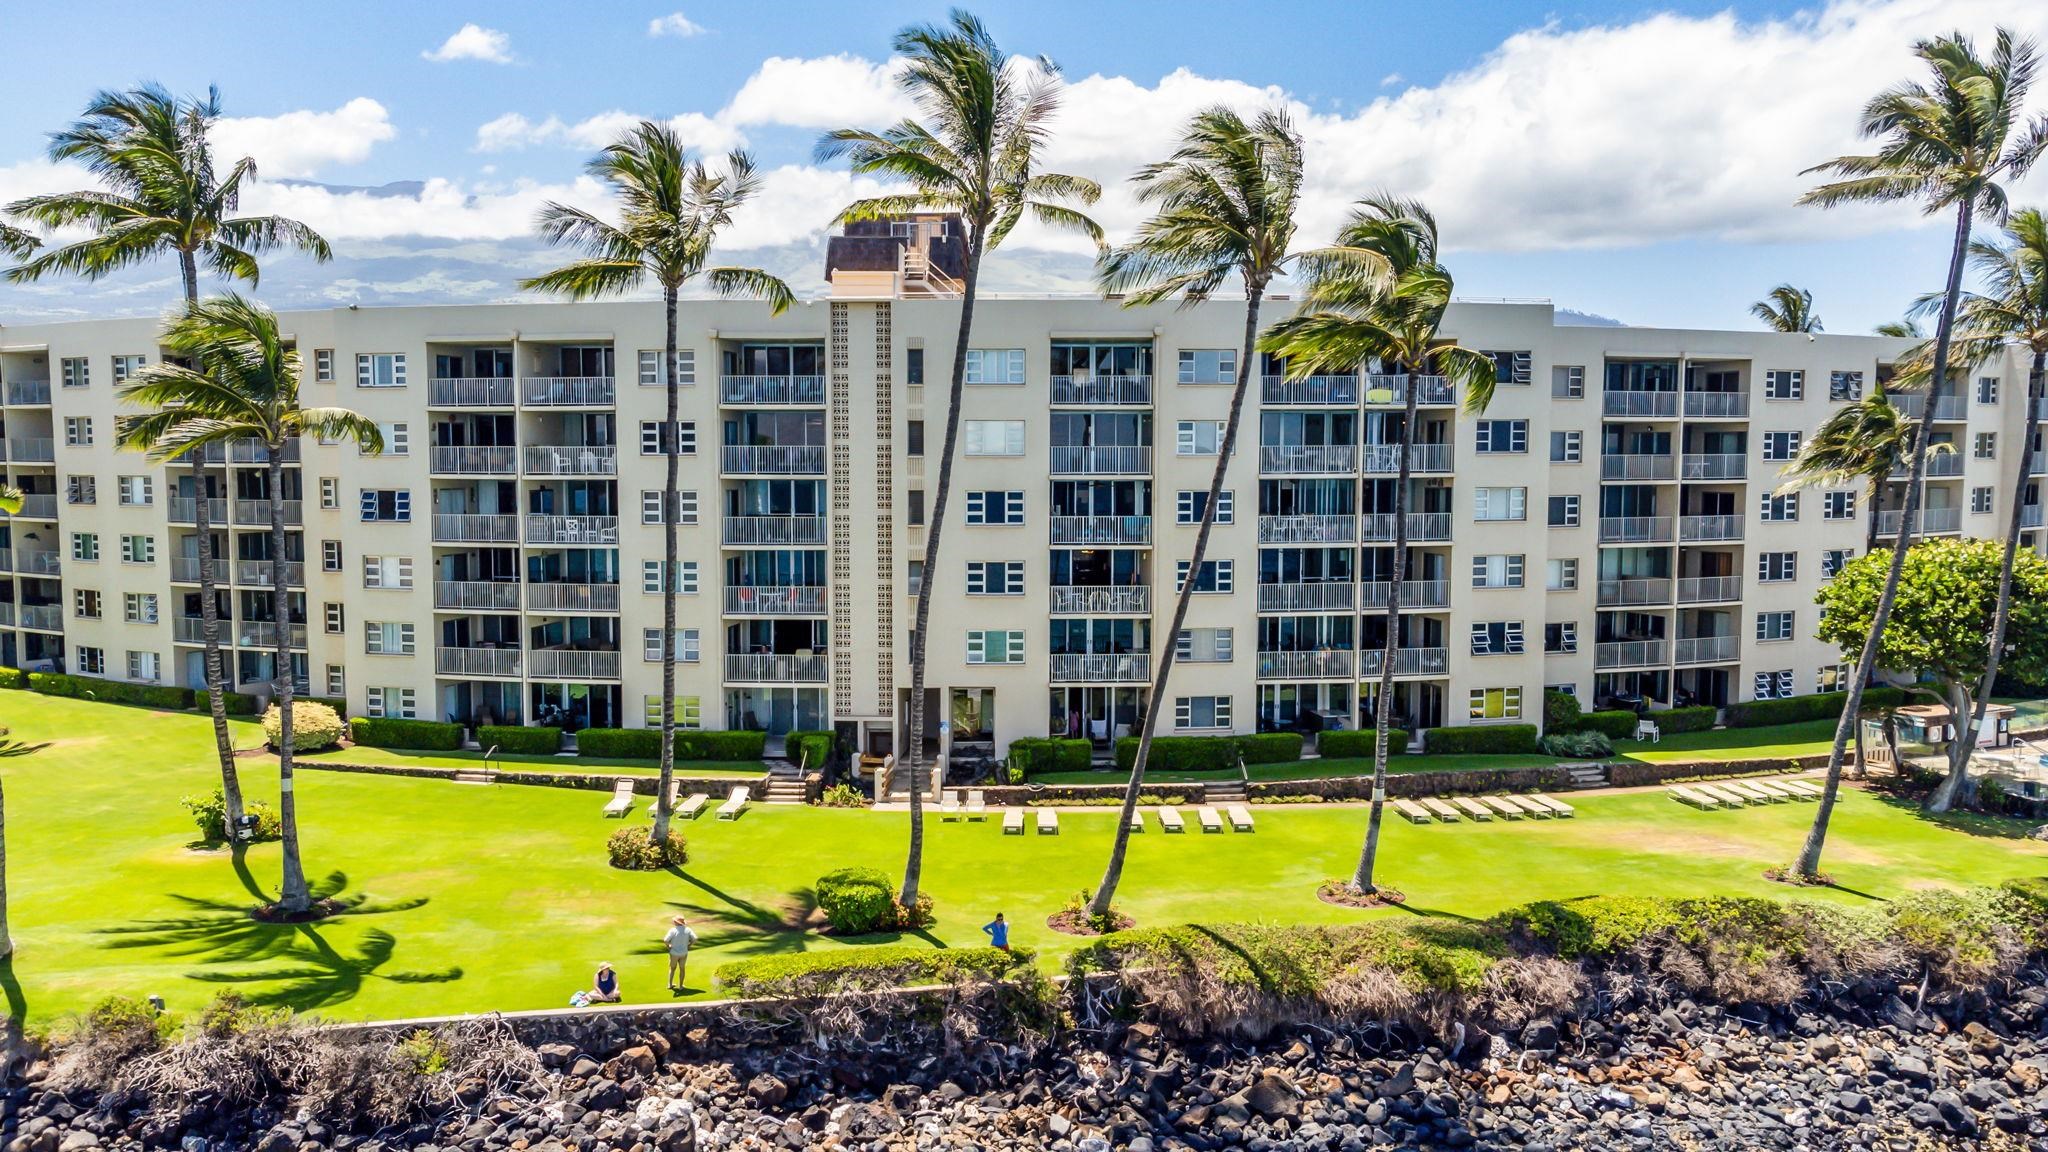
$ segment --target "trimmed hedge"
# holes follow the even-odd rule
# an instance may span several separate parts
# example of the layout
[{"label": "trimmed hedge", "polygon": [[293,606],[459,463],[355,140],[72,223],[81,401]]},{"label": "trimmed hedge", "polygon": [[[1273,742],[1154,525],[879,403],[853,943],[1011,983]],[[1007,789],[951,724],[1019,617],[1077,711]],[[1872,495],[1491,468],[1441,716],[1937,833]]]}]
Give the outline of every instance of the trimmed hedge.
[{"label": "trimmed hedge", "polygon": [[866,867],[847,867],[828,873],[818,879],[814,887],[819,910],[826,916],[835,933],[842,935],[864,935],[883,930],[894,919],[895,891],[888,876],[877,869]]},{"label": "trimmed hedge", "polygon": [[90,697],[101,702],[128,704],[156,708],[185,710],[192,707],[194,695],[191,689],[164,685],[144,685],[111,680],[54,673],[35,672],[27,675],[27,682],[31,690],[47,695],[74,698]]},{"label": "trimmed hedge", "polygon": [[426,721],[391,718],[356,717],[348,722],[352,743],[387,748],[438,751],[458,751],[462,742],[462,730],[459,725]]},{"label": "trimmed hedge", "polygon": [[799,730],[788,733],[785,737],[785,758],[808,772],[812,771],[823,772],[828,768],[837,737],[831,730]]},{"label": "trimmed hedge", "polygon": [[[1237,738],[1228,736],[1190,737],[1163,736],[1153,738],[1147,770],[1196,771],[1219,771],[1236,768],[1238,753]],[[1134,768],[1139,741],[1139,737],[1122,737],[1115,742],[1115,756],[1118,770],[1127,774]]]},{"label": "trimmed hedge", "polygon": [[27,673],[15,668],[0,666],[0,688],[23,689],[28,687]]},{"label": "trimmed hedge", "polygon": [[1639,718],[1635,712],[1624,710],[1605,710],[1582,715],[1575,730],[1582,732],[1589,731],[1601,733],[1611,741],[1633,738]]},{"label": "trimmed hedge", "polygon": [[[255,695],[223,691],[222,695],[225,714],[229,716],[242,717],[255,716],[258,711],[259,698]],[[210,711],[210,704],[207,698],[207,693],[195,691],[195,707],[204,711]]]},{"label": "trimmed hedge", "polygon": [[970,980],[999,980],[1015,972],[1029,972],[1037,957],[1029,948],[998,949],[985,946],[936,949],[922,945],[873,945],[741,960],[720,966],[715,977],[718,986],[746,995],[779,996],[811,996]]},{"label": "trimmed hedge", "polygon": [[1430,754],[1534,754],[1538,752],[1538,731],[1536,725],[1526,724],[1463,726],[1428,729],[1425,735],[1425,750]]},{"label": "trimmed hedge", "polygon": [[1574,694],[1549,690],[1544,691],[1544,729],[1549,732],[1570,732],[1578,728],[1582,710],[1581,704]]},{"label": "trimmed hedge", "polygon": [[[674,756],[677,761],[722,761],[761,760],[765,747],[765,733],[757,731],[721,731],[677,730],[674,735]],[[658,760],[660,753],[660,732],[658,728],[636,729],[584,728],[576,733],[579,757],[592,758]]]},{"label": "trimmed hedge", "polygon": [[1573,732],[1554,732],[1545,734],[1539,741],[1539,746],[1543,753],[1560,758],[1586,760],[1612,756],[1614,752],[1613,743],[1604,732],[1591,728],[1587,728]]},{"label": "trimmed hedge", "polygon": [[561,728],[555,727],[497,725],[478,727],[476,735],[477,741],[486,751],[495,745],[503,753],[527,755],[553,755],[561,750]]},{"label": "trimmed hedge", "polygon": [[[1372,729],[1356,730],[1326,730],[1318,734],[1318,751],[1324,759],[1372,758],[1376,753],[1376,731]],[[1405,754],[1411,735],[1404,730],[1396,728],[1389,730],[1389,756]]]},{"label": "trimmed hedge", "polygon": [[678,760],[735,761],[762,759],[765,747],[766,732],[738,730],[726,731],[700,731],[675,732],[675,755]]},{"label": "trimmed hedge", "polygon": [[1300,732],[1269,732],[1250,735],[1238,738],[1239,754],[1247,765],[1294,762],[1300,759],[1304,740]]},{"label": "trimmed hedge", "polygon": [[1009,746],[1007,756],[1013,775],[1020,771],[1024,777],[1051,772],[1079,772],[1090,770],[1092,758],[1092,743],[1083,739],[1025,737],[1013,740]]},{"label": "trimmed hedge", "polygon": [[1718,710],[1712,706],[1700,705],[1649,712],[1648,718],[1657,724],[1661,734],[1671,734],[1711,730],[1715,723]]},{"label": "trimmed hedge", "polygon": [[[1769,700],[1760,700],[1730,704],[1725,709],[1725,724],[1731,728],[1758,727],[1838,718],[1846,701],[1847,692],[1832,692]],[[1869,687],[1863,692],[1863,709],[1872,711],[1898,707],[1905,699],[1904,690],[1892,687]]]}]

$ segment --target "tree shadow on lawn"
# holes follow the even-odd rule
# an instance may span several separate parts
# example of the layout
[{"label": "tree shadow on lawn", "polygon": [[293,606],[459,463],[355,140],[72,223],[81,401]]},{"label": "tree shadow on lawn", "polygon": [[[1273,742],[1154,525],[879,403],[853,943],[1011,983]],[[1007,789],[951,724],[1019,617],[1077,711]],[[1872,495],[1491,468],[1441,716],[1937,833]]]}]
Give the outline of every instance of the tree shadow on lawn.
[{"label": "tree shadow on lawn", "polygon": [[[717,928],[699,936],[698,947],[727,948],[742,956],[797,954],[808,951],[815,940],[830,927],[821,909],[815,890],[807,886],[790,891],[773,909],[731,894],[675,866],[665,871],[704,892],[717,903],[665,902],[688,916],[710,921]],[[854,937],[832,937],[837,942],[852,945],[897,943],[909,936],[940,950],[949,947],[925,928],[902,932],[875,933]],[[657,955],[665,953],[666,946],[657,942],[632,949],[633,955]]]},{"label": "tree shadow on lawn", "polygon": [[1936,813],[1926,812],[1917,799],[1872,790],[1869,794],[1887,807],[1949,830],[1976,837],[2013,840],[2027,840],[2033,828],[2040,826],[2038,822],[2022,818],[1998,816],[1966,811]]},{"label": "tree shadow on lawn", "polygon": [[0,992],[4,992],[8,1015],[7,1019],[17,1024],[25,1021],[27,1016],[27,1000],[14,970],[14,957],[10,955],[0,959]]},{"label": "tree shadow on lawn", "polygon": [[22,741],[11,739],[0,739],[0,758],[28,756],[52,746],[52,742],[48,741],[32,744]]}]

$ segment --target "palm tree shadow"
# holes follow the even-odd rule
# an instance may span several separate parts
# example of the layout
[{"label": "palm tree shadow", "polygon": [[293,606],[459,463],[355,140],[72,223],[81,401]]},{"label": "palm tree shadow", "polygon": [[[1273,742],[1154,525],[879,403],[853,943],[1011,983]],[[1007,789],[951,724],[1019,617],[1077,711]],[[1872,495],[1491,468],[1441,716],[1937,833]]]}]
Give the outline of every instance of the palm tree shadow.
[{"label": "palm tree shadow", "polygon": [[[739,956],[778,955],[807,952],[812,939],[825,923],[815,891],[807,887],[791,891],[776,907],[770,908],[720,891],[675,868],[669,871],[711,894],[719,902],[713,905],[669,900],[667,904],[692,918],[709,922],[713,927],[699,935],[698,947],[729,949]],[[666,953],[666,945],[656,942],[632,949],[634,955],[657,955]]]},{"label": "palm tree shadow", "polygon": [[14,957],[10,955],[0,959],[0,992],[4,992],[9,1019],[17,1025],[26,1021],[27,1015],[27,1000],[14,970]]},{"label": "palm tree shadow", "polygon": [[2019,840],[2028,838],[2032,829],[2038,826],[2037,822],[2019,818],[1992,815],[1970,811],[1928,812],[1916,799],[1884,793],[1872,792],[1880,803],[1946,829],[1976,837]]},{"label": "palm tree shadow", "polygon": [[372,978],[403,984],[450,983],[463,977],[463,970],[457,966],[431,971],[380,971],[392,961],[397,938],[382,929],[366,929],[352,953],[344,954],[328,943],[316,925],[295,925],[305,943],[283,954],[281,966],[233,972],[207,971],[186,973],[189,979],[211,984],[270,985],[243,994],[246,1002],[262,1007],[283,1007],[302,1012],[352,1000]]},{"label": "palm tree shadow", "polygon": [[0,739],[0,758],[25,756],[34,754],[52,745],[47,741],[35,744],[29,744],[21,741],[10,739]]}]

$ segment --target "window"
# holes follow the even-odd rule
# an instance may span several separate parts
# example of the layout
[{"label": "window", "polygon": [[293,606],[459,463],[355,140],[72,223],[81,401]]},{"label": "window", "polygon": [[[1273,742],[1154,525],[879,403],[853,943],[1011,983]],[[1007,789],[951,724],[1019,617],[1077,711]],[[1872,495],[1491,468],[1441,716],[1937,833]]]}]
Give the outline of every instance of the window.
[{"label": "window", "polygon": [[404,387],[406,383],[406,359],[404,354],[359,354],[356,358],[358,388],[389,387]]},{"label": "window", "polygon": [[114,384],[119,385],[146,367],[147,358],[143,355],[116,355],[112,357],[112,379]]},{"label": "window", "polygon": [[1496,384],[1528,385],[1532,378],[1532,353],[1528,351],[1512,351],[1484,350],[1480,353],[1495,362]]},{"label": "window", "polygon": [[[697,561],[678,561],[674,582],[674,590],[680,595],[696,595],[699,589],[699,565]],[[656,594],[662,593],[661,580],[662,562],[658,560],[643,561],[643,593]]]},{"label": "window", "polygon": [[[679,489],[677,493],[676,514],[673,519],[678,525],[693,525],[698,523],[698,493],[694,490]],[[642,523],[646,525],[659,525],[663,523],[662,512],[664,501],[664,490],[641,490]]]},{"label": "window", "polygon": [[1795,492],[1781,495],[1766,492],[1761,495],[1761,520],[1768,522],[1789,522],[1798,520],[1799,493]]},{"label": "window", "polygon": [[1493,419],[1476,421],[1477,438],[1476,451],[1482,454],[1526,453],[1527,449],[1528,422],[1524,420]]},{"label": "window", "polygon": [[906,578],[907,594],[911,596],[917,596],[921,589],[923,570],[923,562],[920,558],[907,561],[906,568]]},{"label": "window", "polygon": [[147,506],[153,504],[153,478],[147,475],[118,477],[119,503],[124,506]]},{"label": "window", "polygon": [[1996,441],[1996,433],[1987,431],[1975,433],[1973,444],[1973,457],[1980,460],[1995,459]]},{"label": "window", "polygon": [[414,624],[407,622],[381,622],[371,621],[365,623],[366,635],[366,655],[413,655],[415,650]]},{"label": "window", "polygon": [[1518,655],[1524,652],[1523,630],[1521,621],[1499,621],[1495,622],[1477,622],[1471,625],[1471,648],[1473,656]]},{"label": "window", "polygon": [[[406,422],[379,423],[379,429],[383,441],[382,456],[409,456],[409,426]],[[357,441],[357,453],[360,456],[374,455],[366,449],[362,442]]]},{"label": "window", "polygon": [[328,572],[338,572],[342,570],[342,546],[339,540],[321,540],[322,570]]},{"label": "window", "polygon": [[1550,433],[1550,460],[1555,463],[1578,463],[1582,461],[1582,452],[1583,432],[1574,430],[1572,431],[1554,431]]},{"label": "window", "polygon": [[[694,730],[702,727],[701,697],[676,695],[674,699],[674,723],[677,728]],[[647,728],[659,728],[661,721],[661,697],[657,695],[644,696],[644,721]]]},{"label": "window", "polygon": [[1852,401],[1861,400],[1863,393],[1863,373],[1859,371],[1836,371],[1830,373],[1829,396],[1830,401]]},{"label": "window", "polygon": [[926,522],[925,491],[920,488],[906,490],[906,523],[911,527],[923,526]]},{"label": "window", "polygon": [[89,475],[71,475],[66,478],[66,491],[67,503],[77,505],[91,505],[96,503],[96,478]]},{"label": "window", "polygon": [[1833,490],[1822,493],[1824,520],[1846,520],[1854,518],[1856,507],[1856,492],[1852,490]]},{"label": "window", "polygon": [[[680,662],[697,663],[700,659],[700,630],[693,628],[677,628],[674,635],[675,659]],[[661,646],[662,628],[645,628],[643,632],[643,656],[647,662],[659,662],[662,658]]]},{"label": "window", "polygon": [[979,490],[966,493],[966,523],[971,525],[994,526],[1013,526],[1024,524],[1024,492],[1020,490]]},{"label": "window", "polygon": [[963,454],[970,456],[1021,456],[1024,452],[1024,420],[966,420],[963,431]]},{"label": "window", "polygon": [[659,456],[670,451],[683,456],[694,456],[697,451],[697,430],[695,421],[679,421],[671,427],[662,421],[642,421],[640,425],[641,455],[646,456]]},{"label": "window", "polygon": [[102,613],[100,592],[92,589],[74,589],[74,616],[83,619],[99,619]]},{"label": "window", "polygon": [[1846,690],[1852,676],[1851,665],[1845,662],[1831,665],[1823,665],[1817,669],[1816,684],[1816,691],[1823,693]]},{"label": "window", "polygon": [[1998,401],[2000,380],[1996,377],[1980,377],[1977,382],[1977,403],[1984,405],[1995,405]]},{"label": "window", "polygon": [[1548,497],[1548,526],[1553,527],[1577,527],[1580,523],[1580,498],[1577,494]]},{"label": "window", "polygon": [[1185,420],[1177,422],[1176,435],[1176,454],[1181,456],[1214,455],[1219,452],[1226,422],[1205,420],[1189,421]]},{"label": "window", "polygon": [[343,604],[336,602],[327,602],[323,604],[324,630],[328,634],[345,634],[345,613]]},{"label": "window", "polygon": [[1853,549],[1828,549],[1822,551],[1820,572],[1823,579],[1830,579],[1837,575],[1845,565],[1855,558]]},{"label": "window", "polygon": [[1756,619],[1756,640],[1761,641],[1785,641],[1793,638],[1795,612],[1788,610],[1782,611],[1758,612]]},{"label": "window", "polygon": [[1544,651],[1550,654],[1568,654],[1577,652],[1577,639],[1576,622],[1560,622],[1545,624]]},{"label": "window", "polygon": [[124,620],[129,623],[154,624],[158,622],[158,596],[153,593],[131,593],[124,594]]},{"label": "window", "polygon": [[1547,561],[1546,584],[1546,591],[1569,591],[1577,589],[1579,575],[1578,558],[1553,558]]},{"label": "window", "polygon": [[1803,370],[1770,370],[1765,373],[1765,398],[1769,400],[1790,401],[1803,399]]},{"label": "window", "polygon": [[1231,696],[1183,696],[1175,699],[1175,729],[1180,730],[1211,729],[1228,729],[1231,725]]},{"label": "window", "polygon": [[410,522],[410,489],[366,489],[360,489],[360,519],[364,522]]},{"label": "window", "polygon": [[76,358],[65,358],[60,361],[60,376],[62,387],[69,388],[80,388],[89,386],[90,379],[89,370],[89,360],[82,357]]},{"label": "window", "polygon": [[1524,584],[1524,569],[1525,557],[1521,554],[1474,555],[1472,579],[1474,588],[1521,588]]},{"label": "window", "polygon": [[338,478],[329,476],[319,477],[319,495],[320,507],[324,509],[338,509],[339,504],[338,487]]},{"label": "window", "polygon": [[1520,521],[1526,519],[1526,501],[1527,489],[1523,487],[1481,487],[1475,489],[1475,519],[1481,521]]},{"label": "window", "polygon": [[1181,630],[1176,645],[1176,661],[1190,663],[1230,663],[1233,658],[1233,628],[1194,628]]},{"label": "window", "polygon": [[1470,691],[1468,717],[1472,720],[1518,720],[1521,716],[1521,689],[1517,687],[1501,687],[1497,688],[1475,688]]},{"label": "window", "polygon": [[78,561],[97,562],[100,556],[98,535],[94,533],[80,532],[72,532],[71,537],[71,559]]},{"label": "window", "polygon": [[[646,349],[638,351],[638,384],[643,387],[660,387],[664,385],[661,361],[664,353],[662,349]],[[695,349],[677,349],[677,381],[679,385],[693,385],[695,381]]]},{"label": "window", "polygon": [[1232,349],[1181,349],[1178,354],[1178,383],[1185,385],[1208,384],[1234,384],[1237,370],[1237,351]]},{"label": "window", "polygon": [[921,457],[925,455],[925,425],[923,420],[910,420],[906,423],[905,450],[908,457]]},{"label": "window", "polygon": [[155,560],[155,541],[152,535],[128,534],[121,537],[122,559],[125,563],[138,564],[153,564]]},{"label": "window", "polygon": [[1763,459],[1768,462],[1789,462],[1798,455],[1801,441],[1801,433],[1797,431],[1766,431],[1763,436]]},{"label": "window", "polygon": [[129,680],[144,682],[156,682],[160,675],[160,658],[157,652],[129,650],[126,655]]},{"label": "window", "polygon": [[65,443],[67,447],[79,447],[90,446],[94,443],[92,421],[90,417],[64,417]]},{"label": "window", "polygon": [[[1200,523],[1208,501],[1209,492],[1205,489],[1178,491],[1176,503],[1176,524],[1193,525]],[[1220,492],[1217,504],[1215,522],[1219,524],[1234,524],[1234,490],[1226,489]]]},{"label": "window", "polygon": [[103,675],[105,671],[105,654],[103,648],[84,646],[80,646],[74,649],[79,672],[90,675]]},{"label": "window", "polygon": [[1024,634],[1022,629],[1012,630],[971,630],[967,632],[967,650],[966,663],[971,664],[1021,664],[1024,660]]},{"label": "window", "polygon": [[925,360],[924,349],[920,347],[906,348],[906,385],[922,387],[925,383]]},{"label": "window", "polygon": [[1970,499],[1970,509],[1972,513],[1981,514],[1993,512],[1993,488],[1989,486],[1979,486],[1971,488]]},{"label": "window", "polygon": [[[1234,560],[1205,560],[1194,582],[1194,592],[1198,594],[1228,594],[1234,590]],[[1176,563],[1176,590],[1187,582],[1189,562],[1183,560]]]},{"label": "window", "polygon": [[1796,552],[1761,552],[1759,556],[1759,571],[1758,578],[1760,582],[1783,582],[1796,580],[1797,556]]},{"label": "window", "polygon": [[1560,366],[1553,366],[1552,391],[1553,398],[1564,399],[1582,399],[1585,394],[1585,368],[1581,366]]},{"label": "window", "polygon": [[964,366],[964,383],[974,385],[1017,385],[1025,383],[1025,350],[1021,348],[1008,349],[968,349]]},{"label": "window", "polygon": [[316,383],[334,383],[334,350],[326,348],[314,349],[314,378]]},{"label": "window", "polygon": [[1024,594],[1024,566],[1022,561],[974,561],[967,564],[967,594],[972,595],[999,596]]},{"label": "window", "polygon": [[325,666],[325,681],[327,695],[332,698],[339,699],[345,696],[345,671],[342,665],[330,664]]},{"label": "window", "polygon": [[371,687],[366,690],[366,711],[371,717],[384,718],[413,719],[416,715],[416,698],[414,689],[393,687]]},{"label": "window", "polygon": [[1767,700],[1775,698],[1790,698],[1793,694],[1793,672],[1788,669],[1773,672],[1759,671],[1754,674],[1753,689],[1754,699]]},{"label": "window", "polygon": [[366,555],[362,558],[363,570],[363,584],[366,589],[379,589],[400,590],[413,588],[413,558],[409,556],[378,556]]}]

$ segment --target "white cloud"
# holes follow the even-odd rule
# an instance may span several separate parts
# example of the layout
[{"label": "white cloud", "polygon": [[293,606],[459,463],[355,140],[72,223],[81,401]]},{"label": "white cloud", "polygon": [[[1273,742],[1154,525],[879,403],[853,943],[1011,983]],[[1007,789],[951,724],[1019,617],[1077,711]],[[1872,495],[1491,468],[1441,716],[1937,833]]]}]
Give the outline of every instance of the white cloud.
[{"label": "white cloud", "polygon": [[221,159],[227,162],[245,155],[255,158],[259,173],[267,177],[308,177],[329,166],[355,164],[367,158],[374,146],[398,136],[385,107],[376,100],[358,96],[333,111],[300,110],[269,117],[226,117],[217,122],[210,137]]},{"label": "white cloud", "polygon": [[819,129],[855,125],[885,126],[915,113],[914,105],[895,87],[896,61],[877,64],[847,53],[811,58],[770,57],[759,66],[718,117],[738,125],[774,125]]},{"label": "white cloud", "polygon": [[510,39],[506,33],[467,22],[436,49],[422,52],[422,58],[434,62],[447,62],[459,60],[478,60],[491,63],[508,64],[513,62]]},{"label": "white cloud", "polygon": [[[523,150],[535,146],[571,147],[593,152],[609,144],[644,118],[619,110],[611,110],[571,124],[553,115],[537,122],[519,113],[506,113],[478,127],[474,151],[488,153]],[[691,111],[671,118],[667,121],[687,147],[707,152],[721,152],[746,145],[745,135],[729,123]]]},{"label": "white cloud", "polygon": [[689,38],[701,35],[708,31],[705,27],[690,20],[680,10],[667,15],[650,20],[647,33],[651,37],[669,36],[681,38]]}]

